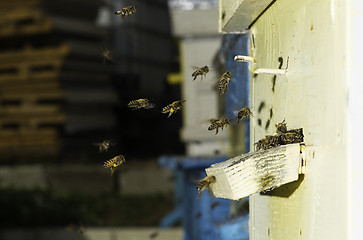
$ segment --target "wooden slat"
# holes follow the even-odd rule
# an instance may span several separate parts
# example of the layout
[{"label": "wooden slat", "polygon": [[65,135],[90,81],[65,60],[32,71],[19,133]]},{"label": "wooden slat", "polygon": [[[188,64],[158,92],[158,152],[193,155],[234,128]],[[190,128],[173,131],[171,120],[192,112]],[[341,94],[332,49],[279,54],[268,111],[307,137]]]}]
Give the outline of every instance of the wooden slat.
[{"label": "wooden slat", "polygon": [[18,124],[20,128],[21,127],[23,126],[28,127],[37,127],[40,125],[48,124],[46,125],[55,124],[62,124],[65,122],[66,118],[64,114],[62,113],[54,113],[50,115],[43,114],[41,115],[30,116],[22,115],[14,115],[0,116],[0,127],[3,127],[10,124]]},{"label": "wooden slat", "polygon": [[37,49],[30,47],[26,47],[20,50],[15,50],[3,52],[0,52],[0,84],[5,84],[14,82],[24,82],[28,80],[39,79],[54,79],[59,76],[60,69],[62,66],[64,61],[64,57],[69,53],[69,48],[67,44],[63,44],[56,47],[48,47]]},{"label": "wooden slat", "polygon": [[19,7],[15,7],[6,11],[0,11],[0,36],[3,37],[18,35],[37,34],[42,33],[49,32],[53,29],[53,25],[51,19],[47,16],[46,16],[42,10],[35,7],[31,7],[25,8],[19,5]]},{"label": "wooden slat", "polygon": [[252,194],[272,189],[287,183],[298,180],[301,164],[300,143],[295,144],[289,144],[270,149],[247,153],[228,160],[227,161],[215,164],[206,169],[207,176],[216,176],[216,182],[211,186],[211,190],[216,197],[226,198],[236,200],[243,198]]},{"label": "wooden slat", "polygon": [[30,46],[27,46],[22,49],[5,51],[0,52],[0,62],[8,63],[11,62],[31,62],[35,60],[57,60],[64,57],[69,53],[70,49],[69,45],[65,43],[62,44],[58,46],[51,46],[40,48],[34,48]]}]

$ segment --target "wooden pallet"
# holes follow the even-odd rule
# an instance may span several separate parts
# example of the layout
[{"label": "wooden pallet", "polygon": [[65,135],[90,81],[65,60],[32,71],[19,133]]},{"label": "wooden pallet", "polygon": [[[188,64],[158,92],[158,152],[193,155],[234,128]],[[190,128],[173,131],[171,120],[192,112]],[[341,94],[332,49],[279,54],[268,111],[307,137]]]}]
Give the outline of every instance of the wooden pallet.
[{"label": "wooden pallet", "polygon": [[40,34],[50,32],[53,28],[53,24],[49,16],[46,15],[41,9],[34,7],[26,8],[21,6],[21,7],[12,8],[7,11],[0,11],[0,37],[5,37],[19,35]]},{"label": "wooden pallet", "polygon": [[0,155],[2,160],[9,158],[11,161],[13,157],[24,156],[28,158],[32,156],[43,156],[56,155],[59,153],[61,145],[59,138],[57,129],[47,128],[42,129],[14,130],[4,129],[0,131]]},{"label": "wooden pallet", "polygon": [[9,84],[16,82],[16,83],[28,81],[53,79],[57,78],[64,61],[65,56],[69,53],[69,48],[67,44],[63,44],[57,47],[47,47],[40,49],[35,49],[28,46],[23,49],[15,51],[1,52],[0,55],[0,84]]},{"label": "wooden pallet", "polygon": [[61,112],[61,107],[59,101],[64,99],[64,92],[61,90],[54,90],[49,92],[27,93],[4,93],[0,95],[0,117],[6,115],[13,115],[26,114],[30,115],[45,114],[55,114]]}]

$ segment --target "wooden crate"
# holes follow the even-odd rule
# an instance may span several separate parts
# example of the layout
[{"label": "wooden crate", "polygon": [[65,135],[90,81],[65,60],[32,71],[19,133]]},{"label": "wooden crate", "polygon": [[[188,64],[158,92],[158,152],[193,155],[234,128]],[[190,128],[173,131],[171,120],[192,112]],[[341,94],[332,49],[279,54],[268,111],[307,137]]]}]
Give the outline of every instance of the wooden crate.
[{"label": "wooden crate", "polygon": [[57,113],[61,111],[61,108],[59,102],[60,100],[64,99],[64,92],[61,90],[51,90],[47,92],[27,93],[2,93],[0,96],[0,106],[1,104],[0,113],[0,118],[4,115],[15,114],[44,114]]},{"label": "wooden crate", "polygon": [[19,35],[40,34],[49,32],[53,29],[53,25],[50,17],[45,14],[41,9],[34,7],[30,7],[26,8],[24,7],[17,7],[4,11],[0,11],[0,37],[7,37],[12,36]]},{"label": "wooden crate", "polygon": [[60,150],[60,142],[57,129],[47,128],[42,129],[27,129],[29,130],[22,129],[20,130],[4,129],[0,131],[0,152],[1,160],[4,161],[11,160],[15,157],[24,156],[27,158],[31,156],[54,156],[58,154]]},{"label": "wooden crate", "polygon": [[0,53],[0,84],[9,84],[37,80],[44,80],[57,78],[64,61],[65,56],[69,53],[69,48],[67,44],[61,44],[60,46],[52,47],[47,47],[36,49],[29,46],[19,50],[13,50]]}]

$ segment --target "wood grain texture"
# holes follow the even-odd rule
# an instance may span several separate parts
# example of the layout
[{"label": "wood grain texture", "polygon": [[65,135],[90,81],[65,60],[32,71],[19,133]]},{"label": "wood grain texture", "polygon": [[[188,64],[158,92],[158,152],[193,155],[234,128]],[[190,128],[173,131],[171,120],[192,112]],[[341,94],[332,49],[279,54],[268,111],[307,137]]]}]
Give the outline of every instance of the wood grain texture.
[{"label": "wood grain texture", "polygon": [[211,186],[212,193],[217,197],[226,198],[236,200],[243,198],[252,194],[272,189],[292,181],[296,181],[299,175],[301,159],[300,150],[300,143],[285,145],[270,149],[247,153],[241,155],[220,163],[214,164],[206,170],[207,176],[216,176],[216,183]]}]

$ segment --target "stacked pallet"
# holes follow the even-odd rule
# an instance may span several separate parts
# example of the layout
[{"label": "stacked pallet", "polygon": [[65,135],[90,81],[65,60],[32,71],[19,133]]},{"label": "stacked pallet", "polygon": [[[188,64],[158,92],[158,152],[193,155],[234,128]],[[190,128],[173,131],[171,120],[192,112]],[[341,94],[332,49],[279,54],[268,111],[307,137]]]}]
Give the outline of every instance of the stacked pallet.
[{"label": "stacked pallet", "polygon": [[100,52],[107,42],[108,32],[107,28],[95,26],[95,21],[101,1],[67,0],[16,0],[12,1],[0,0],[0,158],[5,159],[16,156],[57,156],[62,146],[62,140],[78,132],[87,131],[96,128],[100,129],[114,126],[116,121],[112,111],[112,104],[117,103],[117,96],[112,90],[110,65],[104,64]]}]

